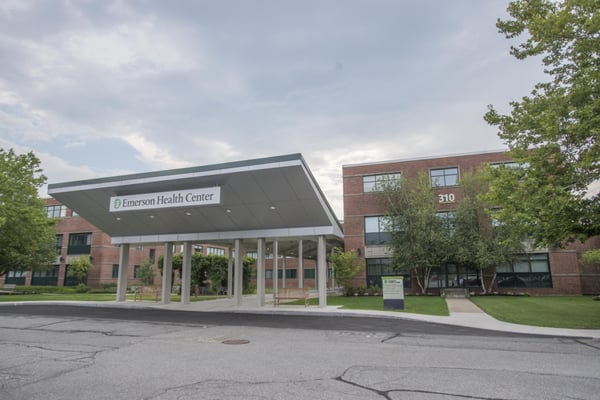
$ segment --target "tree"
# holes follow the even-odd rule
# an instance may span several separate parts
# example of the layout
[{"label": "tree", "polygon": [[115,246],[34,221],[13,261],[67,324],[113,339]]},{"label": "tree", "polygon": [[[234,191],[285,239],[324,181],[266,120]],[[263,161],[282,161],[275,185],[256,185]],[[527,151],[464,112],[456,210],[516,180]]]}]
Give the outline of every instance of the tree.
[{"label": "tree", "polygon": [[596,249],[592,250],[589,250],[583,253],[581,257],[581,261],[585,264],[600,264],[600,249]]},{"label": "tree", "polygon": [[56,256],[56,243],[55,220],[48,218],[44,208],[44,201],[38,197],[37,190],[46,182],[46,178],[42,173],[39,159],[31,152],[26,154],[18,155],[11,149],[7,151],[0,149],[0,277],[10,271],[37,270],[46,269]]},{"label": "tree", "polygon": [[416,279],[422,293],[426,294],[432,269],[446,263],[450,253],[448,227],[445,219],[438,216],[436,210],[437,198],[431,187],[428,176],[421,172],[416,180],[402,178],[399,184],[392,182],[385,184],[381,193],[388,205],[387,218],[388,231],[392,233],[391,246],[393,255],[392,260],[392,269],[401,272],[412,272]]},{"label": "tree", "polygon": [[489,200],[502,208],[497,217],[510,224],[518,226],[517,235],[530,236],[539,244],[553,246],[578,239],[582,240],[600,234],[600,202],[598,189],[590,190],[590,185],[600,180],[600,41],[598,33],[600,29],[600,2],[596,0],[516,0],[509,4],[508,11],[512,19],[497,21],[497,28],[510,39],[523,35],[527,39],[516,47],[511,47],[511,52],[518,60],[539,55],[550,81],[536,84],[530,96],[523,97],[521,101],[509,103],[512,109],[509,115],[501,115],[491,105],[484,118],[490,124],[499,127],[499,135],[508,146],[510,155],[524,168],[501,168],[495,171]]},{"label": "tree", "polygon": [[89,257],[82,255],[77,259],[73,259],[70,263],[68,269],[68,275],[76,278],[78,284],[82,284],[86,279],[89,272],[93,265],[90,261]]},{"label": "tree", "polygon": [[520,241],[511,238],[509,225],[493,221],[489,213],[491,206],[481,198],[487,192],[488,182],[484,174],[464,174],[459,184],[461,196],[461,201],[454,212],[453,220],[454,228],[450,239],[454,250],[452,257],[455,262],[481,271],[480,285],[484,294],[492,287],[495,280],[495,273],[487,288],[484,277],[484,270],[512,262],[515,254],[521,251]]},{"label": "tree", "polygon": [[138,272],[138,278],[142,283],[143,285],[148,286],[152,286],[154,283],[155,271],[152,266],[152,263],[148,260],[140,265]]},{"label": "tree", "polygon": [[[191,287],[197,284],[200,286],[206,286],[209,290],[216,291],[222,286],[227,286],[228,264],[228,257],[216,255],[205,255],[201,253],[193,253],[191,259]],[[243,257],[243,291],[252,291],[250,281],[253,275],[253,265],[256,261],[253,257]],[[178,270],[181,277],[183,261],[183,253],[173,254],[172,261],[172,267],[173,273]],[[162,276],[164,256],[162,255],[158,257],[157,264],[159,270]]]},{"label": "tree", "polygon": [[362,264],[357,262],[358,258],[355,250],[351,250],[344,252],[340,247],[335,247],[328,260],[334,264],[336,280],[337,284],[346,288],[348,287],[351,282],[364,267]]}]

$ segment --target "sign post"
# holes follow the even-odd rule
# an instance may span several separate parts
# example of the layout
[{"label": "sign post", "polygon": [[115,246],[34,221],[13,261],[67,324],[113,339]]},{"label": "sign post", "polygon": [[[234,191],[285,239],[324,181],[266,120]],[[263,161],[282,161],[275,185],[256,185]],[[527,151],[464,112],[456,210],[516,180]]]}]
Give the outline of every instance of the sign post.
[{"label": "sign post", "polygon": [[382,279],[383,287],[383,291],[384,309],[404,309],[404,291],[403,276],[383,276]]}]

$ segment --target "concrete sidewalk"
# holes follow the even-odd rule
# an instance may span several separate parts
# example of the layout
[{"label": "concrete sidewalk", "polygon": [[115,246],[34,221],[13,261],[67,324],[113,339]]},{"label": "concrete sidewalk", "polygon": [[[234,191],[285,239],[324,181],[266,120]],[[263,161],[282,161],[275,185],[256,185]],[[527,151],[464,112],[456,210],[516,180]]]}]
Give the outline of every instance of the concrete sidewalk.
[{"label": "concrete sidewalk", "polygon": [[[600,339],[600,330],[552,328],[531,326],[508,323],[497,320],[484,312],[468,299],[455,298],[446,299],[451,316],[435,316],[394,311],[356,310],[343,309],[336,306],[329,306],[322,308],[314,306],[307,307],[292,305],[272,306],[272,298],[267,297],[267,304],[263,307],[257,307],[257,296],[243,296],[242,306],[236,306],[233,298],[224,298],[220,299],[194,302],[187,304],[182,304],[178,302],[163,304],[152,301],[100,302],[35,302],[39,304],[70,304],[93,307],[143,308],[167,309],[194,312],[226,312],[256,314],[287,315],[318,315],[369,316],[381,318],[392,318],[412,320],[506,332],[551,336],[591,338]],[[16,303],[0,303],[0,305],[10,305]]]}]

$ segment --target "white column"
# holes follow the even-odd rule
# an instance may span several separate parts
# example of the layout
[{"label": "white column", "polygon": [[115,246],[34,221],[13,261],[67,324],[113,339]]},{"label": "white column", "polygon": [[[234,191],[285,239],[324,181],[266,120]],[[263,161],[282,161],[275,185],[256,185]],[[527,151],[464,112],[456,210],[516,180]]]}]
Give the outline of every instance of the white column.
[{"label": "white column", "polygon": [[162,289],[162,293],[161,300],[162,304],[166,304],[170,303],[171,292],[172,274],[173,242],[167,242],[164,246],[163,270]]},{"label": "white column", "polygon": [[230,246],[228,250],[229,252],[228,264],[227,277],[227,297],[232,299],[233,295],[233,252],[231,247]]},{"label": "white column", "polygon": [[257,301],[258,308],[264,306],[265,302],[265,240],[264,238],[262,239],[258,239],[257,244],[257,279],[256,277],[257,285],[257,290],[258,302]]},{"label": "white column", "polygon": [[126,301],[126,292],[127,288],[128,276],[129,244],[120,244],[120,252],[119,265],[116,301],[122,302]]},{"label": "white column", "polygon": [[321,235],[318,238],[318,252],[317,259],[318,281],[319,302],[319,306],[323,308],[327,306],[327,289],[326,285],[327,281],[327,274],[326,251],[326,246],[325,237]]},{"label": "white column", "polygon": [[189,304],[190,300],[191,271],[192,242],[185,242],[183,248],[183,262],[182,266],[181,287],[181,304]]},{"label": "white column", "polygon": [[303,262],[303,244],[302,240],[299,240],[298,247],[298,286],[299,288],[303,288],[304,284],[304,275],[303,271],[304,267]]},{"label": "white column", "polygon": [[278,256],[279,258],[278,251],[278,240],[275,240],[273,244],[273,268],[272,266],[273,278],[272,280],[273,284],[273,295],[275,296],[278,292]]},{"label": "white column", "polygon": [[242,306],[243,284],[243,254],[242,241],[239,239],[235,239],[235,259],[234,263],[235,269],[234,277],[235,283],[234,288],[235,306]]},{"label": "white column", "polygon": [[286,257],[285,254],[282,258],[282,288],[286,289]]}]

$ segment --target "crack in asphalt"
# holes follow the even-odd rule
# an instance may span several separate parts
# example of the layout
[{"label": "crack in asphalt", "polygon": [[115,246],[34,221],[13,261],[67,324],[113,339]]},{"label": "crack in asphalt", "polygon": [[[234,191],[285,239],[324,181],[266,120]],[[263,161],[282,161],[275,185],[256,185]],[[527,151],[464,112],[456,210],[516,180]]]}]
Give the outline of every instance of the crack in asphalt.
[{"label": "crack in asphalt", "polygon": [[388,400],[392,400],[391,393],[412,393],[429,394],[449,396],[460,398],[480,400],[510,400],[505,398],[475,396],[455,393],[434,391],[418,389],[397,389],[381,390],[365,385],[363,385],[345,378],[344,377],[351,369],[356,368],[361,366],[351,366],[341,375],[334,378],[334,380],[374,393]]},{"label": "crack in asphalt", "polygon": [[574,342],[578,343],[585,346],[590,347],[597,350],[600,350],[600,345],[598,346],[596,346],[590,343],[588,343],[582,340],[578,339],[574,339]]},{"label": "crack in asphalt", "polygon": [[[69,354],[73,356],[82,355],[79,357],[50,357],[44,358],[44,361],[51,361],[75,364],[71,367],[37,379],[24,383],[19,386],[24,387],[46,381],[52,380],[75,371],[90,367],[94,365],[98,354],[117,349],[108,347],[102,349],[90,351],[80,350],[59,349],[37,345],[21,343],[16,343],[4,342],[1,344],[9,344],[29,348],[64,354]],[[25,377],[25,379],[34,376],[22,374],[18,375],[14,374],[8,374],[5,381],[15,377]],[[39,363],[41,360],[33,360],[30,362],[19,364],[18,367]],[[14,369],[15,365],[10,368]]]}]

